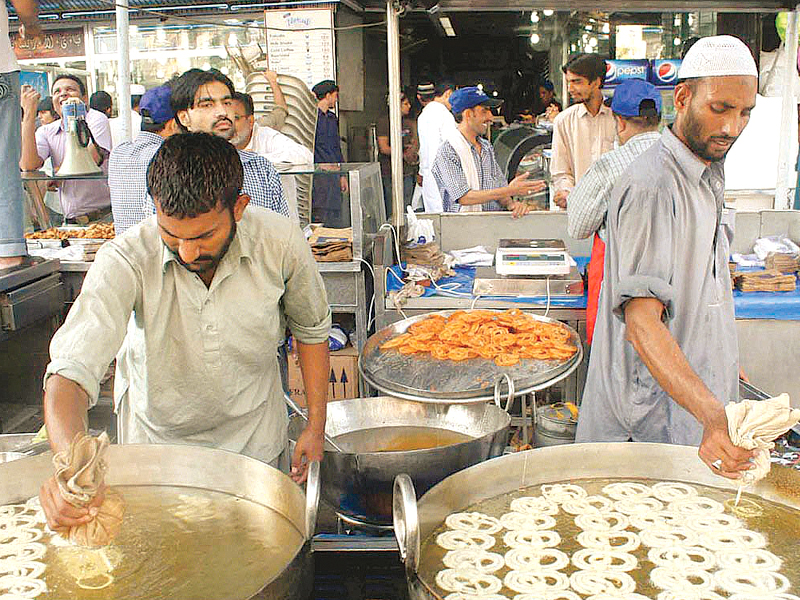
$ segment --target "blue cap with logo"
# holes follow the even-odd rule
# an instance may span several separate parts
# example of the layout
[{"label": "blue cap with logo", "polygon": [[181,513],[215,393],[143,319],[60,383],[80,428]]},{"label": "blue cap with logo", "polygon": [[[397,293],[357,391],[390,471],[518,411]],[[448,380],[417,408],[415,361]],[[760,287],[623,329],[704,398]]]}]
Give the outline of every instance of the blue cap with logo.
[{"label": "blue cap with logo", "polygon": [[490,108],[496,108],[502,105],[503,101],[499,99],[490,97],[482,90],[476,86],[472,86],[459,89],[452,93],[449,99],[451,106],[451,112],[457,115],[467,109],[480,105],[485,105]]},{"label": "blue cap with logo", "polygon": [[139,104],[139,108],[143,123],[152,124],[163,124],[176,117],[170,105],[171,93],[171,89],[169,85],[163,85],[158,87],[147,90],[143,95]]},{"label": "blue cap with logo", "polygon": [[642,116],[641,109],[641,103],[646,100],[653,100],[656,113],[660,114],[662,107],[662,100],[660,91],[652,84],[642,79],[628,79],[619,84],[616,88],[610,104],[612,112],[624,117],[635,117]]}]

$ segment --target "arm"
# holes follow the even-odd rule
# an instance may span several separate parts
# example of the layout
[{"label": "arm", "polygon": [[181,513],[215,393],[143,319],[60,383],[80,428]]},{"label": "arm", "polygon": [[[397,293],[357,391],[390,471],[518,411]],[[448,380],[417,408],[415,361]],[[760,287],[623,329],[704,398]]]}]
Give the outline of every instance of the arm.
[{"label": "arm", "polygon": [[20,168],[25,171],[34,171],[42,167],[44,163],[44,159],[39,155],[37,147],[36,124],[37,109],[40,96],[31,86],[26,85],[21,88],[21,103],[23,111],[21,149]]},{"label": "arm", "polygon": [[[659,384],[670,397],[689,412],[702,424],[704,431],[699,451],[700,457],[712,470],[726,477],[735,479],[741,477],[741,472],[753,467],[749,460],[754,453],[734,445],[729,438],[727,420],[723,405],[717,400],[689,364],[685,356],[663,322],[664,307],[657,298],[634,298],[624,306],[626,336],[647,368]],[[713,460],[722,459],[722,467],[718,470],[711,467]]]},{"label": "arm", "polygon": [[264,75],[268,82],[273,94],[275,106],[269,114],[258,118],[258,125],[265,126],[278,130],[282,128],[288,115],[288,106],[284,95],[278,81],[278,77],[276,72],[268,69],[264,71]]},{"label": "arm", "polygon": [[104,170],[107,170],[107,159],[113,146],[109,119],[103,113],[93,114],[93,118],[90,126],[90,130],[92,134],[93,142],[89,144],[89,149],[93,159],[98,166],[106,165]]},{"label": "arm", "polygon": [[38,21],[38,4],[36,0],[12,0],[12,3],[19,18],[23,26],[21,33],[23,38],[29,38],[37,36],[41,33],[40,27]]},{"label": "arm", "polygon": [[590,237],[601,227],[604,221],[608,205],[608,196],[613,188],[615,182],[610,173],[606,173],[602,166],[602,156],[587,172],[569,195],[567,200],[568,218],[568,234],[575,239],[582,239]]},{"label": "arm", "polygon": [[379,150],[381,154],[391,156],[391,151],[390,140],[388,136],[378,136],[377,138]]},{"label": "arm", "polygon": [[552,148],[552,158],[550,166],[550,170],[553,184],[556,193],[563,192],[569,193],[575,185],[574,175],[572,165],[573,163],[571,149],[566,134],[564,117],[562,116],[555,120],[553,129]]},{"label": "arm", "polygon": [[307,471],[306,467],[302,460],[303,456],[307,461],[322,460],[324,452],[324,434],[326,419],[327,401],[330,367],[328,343],[326,339],[324,343],[308,344],[297,341],[298,357],[305,387],[308,410],[308,422],[303,432],[299,436],[292,462],[291,476],[299,483],[305,480]]}]

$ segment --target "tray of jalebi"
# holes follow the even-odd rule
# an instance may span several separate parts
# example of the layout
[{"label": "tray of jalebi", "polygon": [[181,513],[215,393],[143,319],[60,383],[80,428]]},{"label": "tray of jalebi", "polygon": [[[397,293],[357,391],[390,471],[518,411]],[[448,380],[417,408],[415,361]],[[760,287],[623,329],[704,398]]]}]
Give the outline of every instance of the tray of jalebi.
[{"label": "tray of jalebi", "polygon": [[368,339],[359,357],[359,368],[367,383],[387,394],[420,401],[444,403],[472,402],[493,399],[495,383],[506,375],[512,379],[516,395],[520,395],[548,387],[572,373],[581,361],[583,354],[580,338],[575,330],[555,320],[512,309],[504,311],[482,310],[436,312],[405,319],[379,331]]}]

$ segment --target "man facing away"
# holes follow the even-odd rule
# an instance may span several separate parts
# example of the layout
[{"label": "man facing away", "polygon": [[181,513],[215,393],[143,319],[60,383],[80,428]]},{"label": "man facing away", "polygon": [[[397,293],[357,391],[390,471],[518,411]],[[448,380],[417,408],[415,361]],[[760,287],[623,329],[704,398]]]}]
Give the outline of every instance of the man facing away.
[{"label": "man facing away", "polygon": [[635,159],[660,138],[658,130],[662,105],[660,92],[651,84],[639,78],[625,81],[617,87],[610,106],[615,120],[620,147],[603,155],[590,167],[568,197],[568,234],[575,239],[594,238],[588,270],[587,333],[587,343],[591,345],[596,321],[605,252],[605,221],[609,197],[619,177]]},{"label": "man facing away", "polygon": [[456,87],[448,81],[438,81],[434,87],[434,99],[424,107],[417,120],[417,128],[419,140],[419,173],[422,178],[423,202],[425,213],[440,213],[444,210],[442,197],[437,183],[432,174],[432,167],[440,147],[445,139],[456,130],[456,124],[451,110],[450,97]]},{"label": "man facing away", "polygon": [[576,441],[637,441],[699,445],[699,457],[717,474],[735,479],[752,466],[752,453],[731,444],[724,405],[738,397],[738,347],[728,262],[730,248],[723,215],[724,157],[747,124],[757,93],[757,68],[747,45],[730,35],[703,38],[689,50],[678,72],[679,82],[674,89],[675,123],[623,173],[612,193],[607,212],[608,241],[598,317],[577,432]]},{"label": "man facing away", "polygon": [[[298,441],[292,460],[292,477],[304,480],[308,461],[322,459],[329,369],[328,339],[331,317],[324,286],[302,231],[287,218],[259,207],[249,207],[249,198],[240,192],[245,177],[239,154],[227,141],[204,133],[173,135],[160,146],[147,171],[148,189],[158,212],[102,247],[86,277],[80,295],[50,345],[51,360],[45,376],[45,420],[52,449],[65,450],[78,433],[85,431],[88,409],[96,403],[101,379],[111,359],[118,356],[114,395],[120,439],[125,443],[186,444],[207,446],[240,453],[278,466],[288,443],[288,419],[275,351],[287,323],[296,341],[308,402],[309,422]],[[90,520],[88,508],[78,509],[63,501],[53,477],[43,484],[40,496],[50,527],[70,526]]]}]

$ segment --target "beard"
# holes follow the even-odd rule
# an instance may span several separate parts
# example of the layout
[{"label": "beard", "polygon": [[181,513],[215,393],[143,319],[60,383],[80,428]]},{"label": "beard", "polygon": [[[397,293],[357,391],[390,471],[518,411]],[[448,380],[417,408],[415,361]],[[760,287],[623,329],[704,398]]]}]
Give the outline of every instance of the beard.
[{"label": "beard", "polygon": [[[711,136],[707,139],[703,141],[702,134],[702,124],[690,106],[682,127],[682,133],[686,141],[687,145],[694,154],[704,160],[713,162],[723,160],[737,138],[729,136]],[[730,145],[725,148],[715,148],[711,145],[713,140],[730,141]]]},{"label": "beard", "polygon": [[177,251],[169,250],[173,255],[179,264],[189,271],[199,275],[216,269],[226,254],[235,236],[237,229],[237,224],[231,213],[231,225],[230,232],[220,251],[214,255],[200,255],[196,260],[191,263],[187,263],[182,259]]}]

